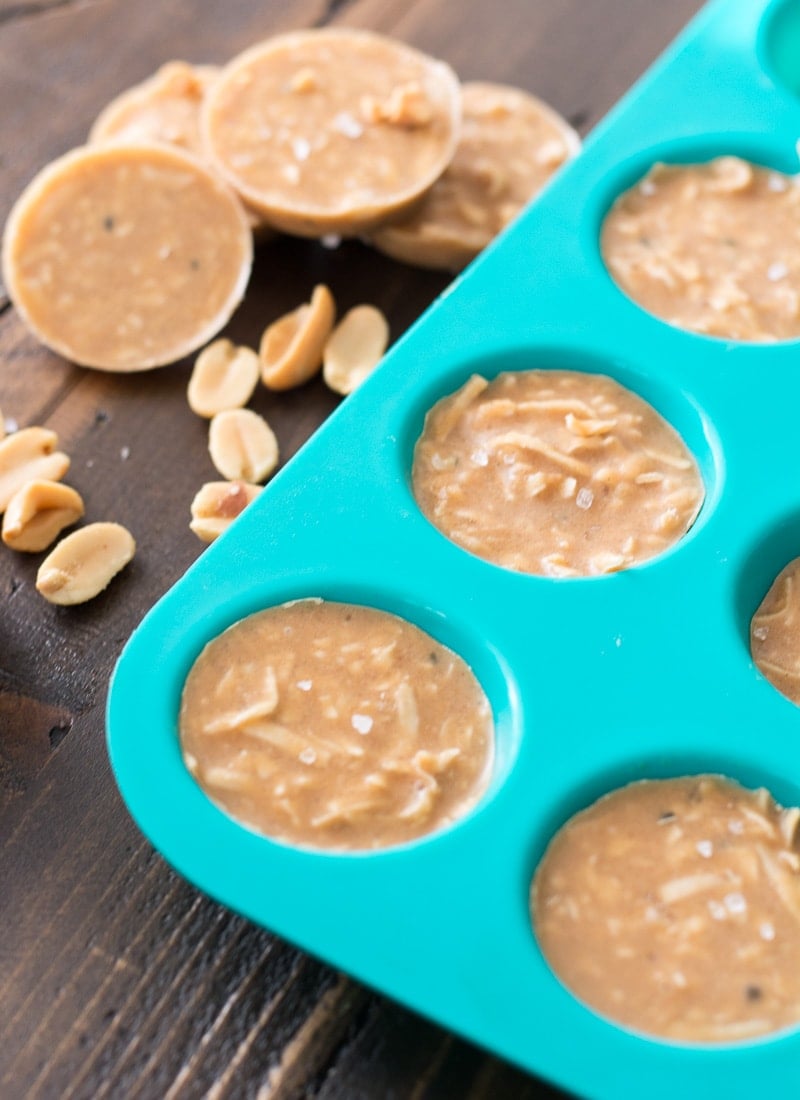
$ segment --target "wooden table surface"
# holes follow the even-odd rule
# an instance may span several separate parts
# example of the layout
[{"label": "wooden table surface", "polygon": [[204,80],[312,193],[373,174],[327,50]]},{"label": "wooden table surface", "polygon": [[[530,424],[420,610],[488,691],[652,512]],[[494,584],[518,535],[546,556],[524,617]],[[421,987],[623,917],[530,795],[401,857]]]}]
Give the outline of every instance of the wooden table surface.
[{"label": "wooden table surface", "polygon": [[[128,526],[138,541],[137,559],[106,593],[84,608],[58,609],[43,602],[33,587],[40,555],[18,555],[0,547],[0,1089],[3,1100],[212,1097],[338,1100],[474,1100],[556,1096],[553,1090],[367,990],[210,901],[174,874],[140,836],[120,801],[108,765],[104,739],[104,707],[110,671],[132,628],[203,550],[188,528],[188,506],[199,485],[216,477],[206,450],[206,425],[190,413],[184,399],[190,364],[128,377],[81,370],[42,349],[26,331],[0,288],[0,409],[21,426],[43,424],[56,430],[73,463],[68,480],[84,495],[88,520],[115,519]],[[94,117],[110,98],[172,57],[218,63],[277,30],[331,24],[357,26],[392,34],[450,62],[463,78],[511,82],[545,97],[585,135],[699,7],[699,0],[225,0],[220,3],[185,0],[1,0],[0,5],[0,98],[2,110],[0,217],[39,167],[83,140]],[[303,301],[316,281],[329,283],[342,309],[369,300],[386,311],[395,339],[447,285],[447,277],[397,265],[353,241],[332,252],[313,242],[281,237],[259,249],[247,299],[227,329],[233,340],[254,345],[267,322]],[[270,418],[287,461],[337,403],[320,381],[282,396],[260,392],[253,406]]]}]

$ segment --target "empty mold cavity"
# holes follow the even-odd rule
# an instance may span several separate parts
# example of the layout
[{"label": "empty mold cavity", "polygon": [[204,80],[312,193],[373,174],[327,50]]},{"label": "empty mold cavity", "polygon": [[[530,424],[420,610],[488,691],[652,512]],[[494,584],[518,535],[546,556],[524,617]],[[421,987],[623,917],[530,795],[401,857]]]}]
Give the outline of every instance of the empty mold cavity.
[{"label": "empty mold cavity", "polygon": [[[494,730],[490,779],[480,790],[484,778],[481,772],[476,773],[478,796],[473,800],[471,795],[460,793],[467,773],[453,781],[459,784],[446,794],[449,762],[444,760],[445,779],[438,780],[434,760],[429,763],[435,777],[417,792],[425,797],[431,785],[440,781],[446,784],[441,796],[447,802],[457,799],[452,805],[462,807],[449,820],[435,821],[438,810],[431,814],[431,826],[420,827],[418,835],[400,839],[385,839],[373,849],[367,844],[349,844],[347,838],[352,830],[349,826],[340,829],[335,825],[331,826],[333,834],[322,835],[319,844],[292,835],[294,826],[284,835],[258,824],[260,811],[247,800],[251,797],[237,787],[226,788],[227,773],[240,771],[244,765],[241,760],[231,758],[233,762],[217,760],[216,755],[222,737],[231,741],[231,751],[240,750],[245,743],[252,760],[243,761],[251,771],[256,768],[256,757],[263,758],[263,765],[270,773],[259,777],[259,782],[263,781],[263,791],[268,801],[272,799],[275,783],[292,786],[294,773],[299,771],[300,789],[314,770],[315,764],[323,764],[322,773],[336,772],[338,755],[334,752],[328,767],[324,756],[339,743],[336,725],[331,725],[330,729],[313,727],[307,737],[287,719],[288,728],[283,726],[280,704],[270,713],[254,719],[249,728],[260,723],[264,725],[262,745],[258,731],[251,738],[235,726],[230,736],[223,728],[221,735],[213,740],[213,759],[209,758],[201,769],[207,771],[210,766],[223,784],[217,791],[208,781],[200,782],[206,776],[201,774],[194,754],[204,738],[196,736],[198,727],[197,720],[193,719],[194,743],[186,760],[190,771],[198,776],[198,782],[211,800],[243,826],[286,845],[302,849],[306,847],[317,854],[344,855],[368,855],[410,844],[418,844],[447,832],[475,813],[500,788],[516,757],[520,732],[516,686],[504,663],[503,658],[479,632],[462,620],[442,613],[437,608],[415,603],[413,597],[366,591],[362,586],[344,585],[322,586],[309,594],[290,591],[264,602],[262,606],[251,606],[244,617],[237,613],[218,628],[217,620],[194,654],[194,660],[199,657],[201,649],[218,638],[223,630],[264,610],[280,608],[283,604],[301,602],[310,606],[323,598],[327,604],[335,603],[387,613],[419,628],[429,639],[450,650],[469,667],[489,703]],[[362,651],[352,659],[367,658],[363,673],[356,672],[353,679],[354,685],[352,728],[349,732],[348,744],[355,750],[368,746],[366,740],[372,732],[373,722],[378,729],[385,723],[380,695],[374,685],[381,671],[372,668],[369,657]],[[285,689],[289,701],[294,692],[298,701],[305,701],[305,695],[314,692],[313,672],[292,672],[288,682],[282,672],[281,654],[277,653],[275,664],[276,674],[264,676],[264,670],[259,666],[259,682],[269,680],[270,691],[277,687],[278,698]],[[346,773],[341,775],[349,790],[370,794],[368,787],[364,787],[364,775]],[[316,663],[310,659],[322,657],[310,644],[304,647],[295,667],[300,668]],[[449,743],[445,746],[446,735],[442,735],[442,745],[432,742],[429,747],[422,739],[411,747],[415,750],[434,750],[440,755],[446,748],[445,757],[450,752]],[[247,694],[232,694],[232,688],[226,695],[226,703],[234,699],[245,711],[258,703]],[[325,691],[336,693],[336,686],[329,683],[323,657],[321,663],[314,664],[319,678],[326,674]],[[228,668],[242,661],[253,661],[253,642],[258,639],[250,639],[250,649],[234,662],[228,662]],[[345,790],[332,789],[320,792],[319,798],[332,796],[334,803]],[[420,660],[429,656],[434,666],[443,659],[441,652],[421,655],[421,648],[417,656]],[[280,763],[282,751],[289,752],[287,760],[291,765],[283,778]],[[409,683],[413,691],[424,675],[417,671]],[[393,675],[390,652],[385,673],[391,680]],[[281,739],[277,754],[273,752],[273,736]],[[196,703],[199,699],[197,683],[190,692]],[[337,626],[329,623],[325,629],[334,631],[331,637],[336,637]],[[405,749],[398,743],[395,747],[401,758]],[[330,658],[339,657],[339,652],[333,647]],[[261,660],[261,652],[266,652],[265,643],[261,646],[257,660]],[[416,714],[416,704],[413,699],[408,704]],[[330,697],[327,706],[341,702]],[[176,697],[175,706],[176,716],[181,702]],[[468,746],[460,749],[467,753],[463,760],[469,759]],[[414,777],[407,777],[401,781],[407,785]],[[457,728],[453,733],[453,740],[458,741]],[[309,679],[294,680],[308,673]],[[318,700],[320,706],[326,702],[324,696]],[[412,740],[417,736],[412,729],[409,735]],[[364,676],[363,684],[359,685],[359,674]],[[296,756],[301,747],[298,759],[302,767],[298,767]],[[457,682],[458,674],[447,682]],[[376,828],[380,828],[380,818],[376,818]],[[338,720],[337,715],[329,714],[329,718]],[[230,654],[223,654],[225,664]],[[397,813],[397,818],[404,818],[404,813]],[[369,835],[369,828],[364,828],[364,835]],[[337,839],[340,833],[343,838],[340,844]],[[286,648],[292,645],[287,637]],[[356,639],[354,633],[349,645]],[[458,710],[450,708],[454,715]],[[386,806],[380,812],[386,814]],[[368,814],[362,820],[368,822]],[[387,690],[384,695],[393,694]],[[370,711],[371,704],[375,716]]]},{"label": "empty mold cavity", "polygon": [[[798,954],[796,928],[800,915],[800,873],[798,869],[798,818],[791,808],[800,806],[798,782],[753,760],[712,753],[670,751],[638,760],[629,759],[580,781],[546,809],[533,840],[524,900],[531,922],[533,945],[556,978],[583,1007],[622,1029],[656,1042],[712,1045],[714,1049],[734,1042],[772,1039],[797,1027],[796,1001],[783,993],[782,978]],[[577,814],[592,810],[598,801],[621,791],[635,783],[633,815],[608,829],[600,817],[565,855],[563,831]],[[731,990],[723,990],[723,1016],[730,1005],[743,1021],[697,1017],[697,1031],[692,1035],[692,996],[716,985],[730,971]],[[560,872],[554,879],[552,862],[536,885],[550,901],[537,925],[533,924],[533,882],[544,861],[556,853]],[[735,812],[716,782],[699,787],[700,775],[728,781],[752,793]],[[689,784],[645,789],[640,781],[684,780]],[[770,802],[754,794],[762,787],[788,813],[779,815]],[[628,873],[632,877],[619,891],[619,907],[613,904],[613,894]],[[757,960],[749,970],[747,946],[752,943]],[[764,1015],[777,1025],[765,1028],[758,1021]],[[575,924],[574,942],[563,933]],[[637,998],[644,1018],[635,1019]],[[770,973],[782,979],[771,987]],[[671,944],[681,940],[673,958]],[[719,959],[711,957],[715,941]],[[560,835],[557,849],[549,846]]]},{"label": "empty mold cavity", "polygon": [[[610,174],[589,205],[587,215],[594,232],[597,268],[625,299],[652,318],[690,336],[760,348],[775,342],[794,342],[799,338],[796,334],[769,336],[755,339],[711,331],[703,332],[667,319],[666,306],[651,310],[629,292],[610,271],[603,255],[603,235],[607,220],[616,201],[642,181],[657,163],[684,167],[704,164],[717,158],[736,157],[773,172],[789,176],[798,172],[798,153],[793,143],[779,145],[761,135],[726,134],[705,136],[669,142],[643,151],[625,161]],[[784,293],[784,280],[790,273],[788,265],[764,255],[764,275],[767,286],[776,288],[774,294]],[[684,287],[678,285],[675,292],[678,305],[685,294]],[[657,263],[660,257],[654,248],[652,259]],[[657,279],[653,284],[657,292],[660,285]],[[747,254],[752,256],[752,249],[746,248]]]},{"label": "empty mold cavity", "polygon": [[757,52],[764,69],[779,83],[795,96],[800,96],[800,0],[777,0],[767,13],[762,23],[757,43]]},{"label": "empty mold cavity", "polygon": [[[444,372],[418,391],[398,433],[398,454],[404,467],[406,489],[415,506],[412,476],[415,448],[424,428],[426,415],[437,402],[459,390],[474,375],[479,375],[491,382],[502,373],[532,371],[567,371],[606,376],[649,404],[677,433],[697,463],[704,488],[704,501],[699,514],[686,534],[665,550],[643,561],[644,565],[674,551],[703,526],[712,512],[719,493],[723,463],[718,437],[708,417],[692,395],[649,374],[645,366],[636,366],[622,360],[605,358],[585,351],[557,346],[512,347],[505,351],[464,362]],[[466,553],[472,552],[454,539],[453,544]],[[522,576],[540,576],[520,570]],[[475,552],[481,561],[492,562]],[[436,528],[443,537],[448,537],[442,529]]]}]

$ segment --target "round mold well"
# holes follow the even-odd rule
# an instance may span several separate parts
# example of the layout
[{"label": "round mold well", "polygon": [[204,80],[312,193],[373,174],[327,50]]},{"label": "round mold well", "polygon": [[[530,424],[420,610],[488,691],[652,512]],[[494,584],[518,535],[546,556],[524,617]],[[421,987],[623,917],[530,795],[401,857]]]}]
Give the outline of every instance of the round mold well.
[{"label": "round mold well", "polygon": [[606,176],[586,202],[579,231],[593,274],[638,312],[674,333],[680,333],[688,339],[708,341],[715,345],[730,345],[759,352],[776,345],[795,344],[800,338],[776,341],[746,341],[695,332],[670,323],[661,317],[647,310],[628,294],[614,279],[602,256],[601,239],[604,223],[615,201],[639,182],[655,164],[689,165],[706,163],[718,157],[736,156],[764,168],[788,175],[797,174],[799,155],[796,145],[780,145],[768,134],[732,133],[700,135],[671,140],[646,148],[622,161]]},{"label": "round mold well", "polygon": [[[398,472],[408,503],[437,535],[459,551],[485,566],[537,582],[553,583],[554,578],[514,571],[477,556],[451,540],[422,513],[413,492],[412,477],[414,450],[423,430],[426,415],[437,402],[462,387],[473,374],[480,374],[491,381],[501,373],[531,370],[557,370],[606,375],[651,405],[678,434],[697,462],[705,489],[705,497],[699,514],[689,531],[672,547],[635,567],[641,569],[678,551],[701,531],[712,515],[722,492],[725,468],[722,445],[711,418],[693,395],[648,372],[646,367],[621,357],[606,357],[572,347],[554,344],[517,346],[455,364],[418,388],[412,401],[403,409],[396,429]],[[572,577],[569,581],[603,581],[607,576]]]},{"label": "round mold well", "polygon": [[[408,592],[386,589],[377,589],[354,582],[328,580],[315,584],[304,577],[302,583],[287,582],[263,594],[251,592],[246,596],[247,607],[243,609],[241,597],[231,604],[216,607],[205,619],[200,629],[200,638],[182,660],[183,675],[176,680],[177,689],[173,697],[174,741],[170,755],[209,805],[236,827],[288,849],[318,857],[343,858],[378,858],[383,854],[405,850],[443,838],[479,813],[496,795],[513,769],[521,742],[523,726],[518,688],[513,675],[500,650],[463,616],[445,612]],[[186,677],[205,646],[225,630],[247,616],[292,602],[315,599],[350,604],[386,612],[410,623],[459,656],[472,671],[489,702],[494,722],[494,757],[489,785],[475,805],[462,817],[446,826],[402,844],[367,850],[337,851],[296,845],[267,836],[236,820],[210,798],[186,769],[179,747],[177,729],[181,695]]]},{"label": "round mold well", "polygon": [[[784,568],[800,555],[800,506],[797,509],[784,515],[754,541],[745,556],[736,579],[734,594],[734,609],[737,631],[751,663],[750,632],[751,621],[775,580]],[[773,691],[785,698],[768,680]],[[764,676],[756,668],[756,674],[760,677]]]},{"label": "round mold well", "polygon": [[796,97],[800,97],[800,0],[775,0],[767,10],[761,21],[756,40],[756,55],[764,71],[776,82]]},{"label": "round mold well", "polygon": [[526,875],[519,897],[530,931],[530,943],[538,962],[557,985],[583,1010],[622,1033],[657,1045],[692,1050],[724,1051],[737,1047],[775,1042],[799,1031],[800,1023],[755,1038],[724,1042],[691,1042],[666,1038],[638,1030],[598,1011],[579,997],[551,966],[538,941],[531,913],[530,896],[535,875],[551,841],[574,816],[594,805],[601,798],[630,784],[645,780],[675,779],[705,774],[720,776],[750,790],[764,787],[782,808],[800,806],[800,768],[792,779],[775,761],[766,766],[754,756],[733,754],[722,748],[705,750],[690,746],[692,741],[702,745],[704,731],[684,728],[679,739],[686,748],[672,748],[666,739],[663,751],[650,751],[638,757],[623,753],[598,770],[587,770],[566,789],[556,794],[548,804],[542,806],[528,845]]}]

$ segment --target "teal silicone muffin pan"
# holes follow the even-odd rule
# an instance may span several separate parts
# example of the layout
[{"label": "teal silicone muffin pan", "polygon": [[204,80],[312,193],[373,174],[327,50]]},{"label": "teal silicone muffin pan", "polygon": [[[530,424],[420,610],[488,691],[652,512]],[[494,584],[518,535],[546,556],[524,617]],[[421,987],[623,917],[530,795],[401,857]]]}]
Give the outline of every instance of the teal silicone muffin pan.
[{"label": "teal silicone muffin pan", "polygon": [[[800,712],[755,670],[748,648],[748,621],[780,568],[800,553],[800,491],[795,475],[800,353],[797,343],[738,344],[679,331],[647,314],[619,291],[604,268],[597,239],[612,200],[657,160],[693,161],[731,152],[783,171],[796,172],[800,114],[800,0],[717,0],[705,10],[590,137],[582,152],[389,353],[380,369],[347,400],[232,527],[150,613],[128,644],[113,677],[108,713],[111,760],[123,796],[143,832],[178,870],[214,898],[444,1025],[586,1098],[754,1097],[766,1087],[789,1097],[800,1089],[800,1029],[733,1046],[688,1046],[642,1037],[601,1018],[578,1002],[548,969],[531,930],[527,899],[534,869],[554,831],[574,812],[625,781],[710,770],[750,785],[764,784],[785,804],[800,804]],[[346,600],[397,612],[457,652],[472,666],[494,710],[498,752],[492,785],[475,811],[449,829],[413,844],[368,854],[335,855],[292,849],[242,828],[211,803],[183,766],[176,729],[183,680],[204,645],[235,620],[263,608],[306,595]],[[699,462],[707,490],[703,510],[689,534],[667,554],[628,571],[597,578],[557,580],[508,572],[457,548],[420,515],[410,488],[412,454],[427,408],[478,370],[489,376],[504,370],[567,367],[607,373],[646,399],[678,430]]]}]

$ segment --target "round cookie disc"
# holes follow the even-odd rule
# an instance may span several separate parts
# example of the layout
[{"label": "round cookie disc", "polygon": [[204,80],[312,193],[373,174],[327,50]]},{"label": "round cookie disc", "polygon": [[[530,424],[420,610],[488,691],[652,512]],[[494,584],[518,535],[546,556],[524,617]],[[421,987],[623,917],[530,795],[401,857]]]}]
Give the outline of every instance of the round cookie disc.
[{"label": "round cookie disc", "polygon": [[4,233],[2,264],[4,281],[10,296],[29,328],[46,346],[81,365],[122,372],[143,370],[176,361],[204,344],[224,326],[244,294],[252,260],[252,237],[242,205],[224,184],[190,155],[163,145],[113,145],[79,148],[47,166],[29,185],[13,208]]},{"label": "round cookie disc", "polygon": [[462,132],[452,163],[408,218],[379,227],[369,238],[372,244],[390,257],[416,266],[457,271],[469,263],[545,184],[562,163],[577,153],[581,139],[565,120],[539,99],[517,88],[477,81],[462,86]]},{"label": "round cookie disc", "polygon": [[93,124],[89,136],[90,143],[118,140],[129,142],[156,141],[178,146],[202,158],[203,154],[199,125],[200,109],[203,98],[220,71],[216,66],[196,66],[180,61],[171,61],[164,65],[150,78],[120,94],[105,107]]},{"label": "round cookie disc", "polygon": [[210,90],[202,109],[201,128],[209,158],[247,203],[275,227],[301,236],[354,235],[405,209],[425,193],[450,162],[456,146],[461,112],[458,79],[447,65],[405,45],[369,32],[332,29],[284,34],[256,46],[231,61]]}]

